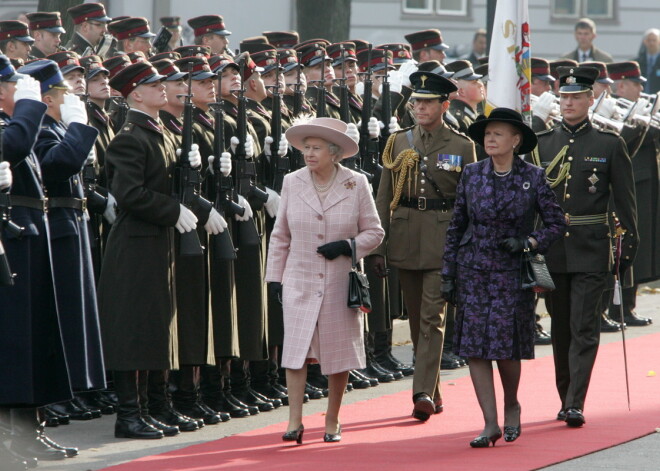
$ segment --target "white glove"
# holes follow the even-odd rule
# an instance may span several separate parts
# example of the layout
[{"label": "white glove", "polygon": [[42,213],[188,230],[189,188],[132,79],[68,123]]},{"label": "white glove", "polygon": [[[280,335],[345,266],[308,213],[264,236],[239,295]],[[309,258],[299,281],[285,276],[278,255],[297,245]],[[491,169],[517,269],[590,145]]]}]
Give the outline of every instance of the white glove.
[{"label": "white glove", "polygon": [[355,90],[356,95],[361,96],[365,95],[364,94],[364,82],[360,81],[356,83]]},{"label": "white glove", "polygon": [[[611,119],[615,113],[616,107],[616,99],[609,97],[604,97],[601,101],[596,113],[606,118]],[[593,106],[595,109],[595,104]]]},{"label": "white glove", "polygon": [[253,212],[248,202],[242,195],[238,195],[238,203],[241,207],[245,208],[245,211],[243,216],[236,214],[234,218],[238,221],[247,221],[253,216]]},{"label": "white glove", "polygon": [[85,105],[78,96],[71,94],[65,94],[63,102],[60,106],[61,118],[62,122],[68,127],[73,123],[87,124],[88,119]]},{"label": "white glove", "polygon": [[403,79],[401,74],[399,70],[391,70],[388,74],[389,81],[390,85],[390,91],[393,92],[401,93],[403,83]]},{"label": "white glove", "polygon": [[108,193],[107,202],[105,210],[102,216],[111,224],[115,223],[116,218],[116,205],[117,207],[116,201],[112,194]]},{"label": "white glove", "polygon": [[393,134],[400,130],[401,129],[395,116],[392,116],[388,125],[388,128],[389,134]]},{"label": "white glove", "polygon": [[20,79],[16,83],[14,97],[14,103],[22,99],[29,99],[41,102],[41,90],[39,81],[30,76],[26,75],[26,76]]},{"label": "white glove", "polygon": [[409,61],[402,64],[399,69],[399,72],[401,76],[401,82],[403,86],[410,87],[411,85],[410,78],[409,80],[410,75],[418,70],[417,65],[413,61]]},{"label": "white glove", "polygon": [[[198,144],[192,144],[191,149],[188,155],[189,162],[192,168],[198,168],[202,165],[202,160]],[[180,157],[182,150],[180,148],[176,150],[176,157]]]},{"label": "white glove", "polygon": [[94,147],[92,147],[85,162],[85,165],[93,165],[97,160],[96,152]]},{"label": "white glove", "polygon": [[[249,133],[246,138],[246,141],[244,146],[246,155],[248,158],[252,158],[254,154],[254,148],[252,136]],[[239,143],[238,137],[234,136],[230,140],[230,146],[232,153],[235,153],[236,148]]]},{"label": "white glove", "polygon": [[546,122],[551,112],[552,112],[555,101],[555,98],[553,94],[549,92],[544,92],[538,99],[533,107],[533,115],[538,117]]},{"label": "white glove", "polygon": [[286,138],[284,133],[282,133],[277,152],[279,157],[285,157],[288,152],[289,143],[288,142]]},{"label": "white glove", "polygon": [[268,195],[268,200],[263,204],[268,214],[271,218],[275,218],[277,214],[281,198],[279,194],[270,188],[266,187],[266,191]]},{"label": "white glove", "polygon": [[229,176],[232,170],[232,165],[231,154],[227,152],[223,152],[221,155],[219,165],[220,163],[220,170],[222,174],[226,177]]},{"label": "white glove", "polygon": [[189,232],[196,229],[197,218],[191,210],[184,206],[180,204],[180,213],[176,224],[175,225],[176,229],[181,233]]},{"label": "white glove", "polygon": [[273,142],[273,138],[270,136],[266,136],[264,142],[264,151],[265,155],[269,158],[268,160],[270,161],[270,158],[272,154],[271,147],[271,146]]},{"label": "white glove", "polygon": [[12,171],[11,173],[9,162],[5,161],[0,162],[0,191],[9,188],[12,184],[13,181],[12,176]]},{"label": "white glove", "polygon": [[354,123],[348,123],[347,128],[345,134],[352,139],[357,143],[359,143],[360,135],[359,131],[357,127]]},{"label": "white glove", "polygon": [[367,127],[368,127],[369,136],[371,139],[375,139],[379,137],[381,126],[380,128],[379,122],[375,117],[371,117],[369,120]]},{"label": "white glove", "polygon": [[215,208],[212,208],[207,221],[204,227],[208,234],[215,235],[222,233],[227,227],[227,223],[223,216],[218,213]]}]

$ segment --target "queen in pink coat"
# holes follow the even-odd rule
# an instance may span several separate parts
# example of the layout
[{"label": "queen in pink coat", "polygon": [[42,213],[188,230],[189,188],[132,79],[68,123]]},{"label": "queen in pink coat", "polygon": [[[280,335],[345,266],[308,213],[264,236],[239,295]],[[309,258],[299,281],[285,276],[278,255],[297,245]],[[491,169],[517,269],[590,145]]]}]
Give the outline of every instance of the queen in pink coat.
[{"label": "queen in pink coat", "polygon": [[282,365],[286,370],[289,399],[289,424],[282,440],[302,442],[302,406],[308,362],[319,362],[322,373],[329,376],[329,396],[324,441],[333,442],[342,439],[338,415],[348,376],[348,370],[365,368],[365,354],[363,336],[363,316],[361,312],[347,307],[348,274],[351,269],[351,238],[355,238],[357,259],[361,259],[379,245],[384,235],[367,178],[340,165],[342,159],[356,154],[359,148],[351,134],[358,134],[355,127],[331,118],[316,118],[293,126],[285,133],[289,142],[303,153],[306,166],[285,176],[276,221],[270,240],[266,277],[271,293],[281,296],[284,316],[284,336]]}]

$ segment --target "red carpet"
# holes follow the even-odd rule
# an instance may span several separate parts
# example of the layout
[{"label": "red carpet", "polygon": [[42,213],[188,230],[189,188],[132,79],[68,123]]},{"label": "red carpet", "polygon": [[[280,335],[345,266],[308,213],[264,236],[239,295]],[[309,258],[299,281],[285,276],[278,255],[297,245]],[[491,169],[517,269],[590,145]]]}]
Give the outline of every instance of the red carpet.
[{"label": "red carpet", "polygon": [[336,444],[322,443],[323,418],[321,414],[305,417],[305,442],[303,446],[285,444],[279,439],[287,424],[280,424],[159,455],[150,456],[106,469],[114,471],[155,471],[180,470],[191,471],[237,469],[300,470],[390,469],[405,470],[532,470],[604,449],[647,435],[660,426],[660,376],[646,376],[650,370],[660,373],[660,333],[628,340],[632,411],[627,410],[621,343],[612,343],[601,347],[592,380],[585,411],[587,425],[580,429],[569,429],[564,423],[554,420],[559,404],[554,384],[554,373],[552,356],[524,363],[520,391],[522,410],[522,436],[514,443],[509,444],[500,439],[493,449],[471,449],[467,443],[480,432],[483,425],[482,418],[469,377],[443,383],[445,412],[423,424],[410,418],[411,406],[409,391],[344,406],[341,413],[343,424],[343,440]]}]

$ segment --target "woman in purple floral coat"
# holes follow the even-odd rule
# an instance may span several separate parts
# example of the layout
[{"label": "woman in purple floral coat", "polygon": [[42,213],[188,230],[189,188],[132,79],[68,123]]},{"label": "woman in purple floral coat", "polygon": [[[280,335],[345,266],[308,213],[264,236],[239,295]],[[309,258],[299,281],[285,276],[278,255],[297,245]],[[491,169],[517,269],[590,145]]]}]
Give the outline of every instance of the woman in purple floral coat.
[{"label": "woman in purple floral coat", "polygon": [[[526,247],[543,254],[564,233],[566,225],[563,214],[547,182],[543,170],[518,158],[518,154],[530,153],[536,146],[538,140],[532,129],[523,123],[521,113],[505,108],[497,108],[485,119],[479,119],[469,127],[469,135],[476,143],[481,144],[490,158],[466,166],[458,186],[454,213],[448,230],[444,257],[443,280],[443,298],[457,306],[454,340],[454,352],[469,359],[470,374],[485,421],[484,431],[469,444],[473,447],[487,447],[503,436],[498,421],[493,377],[492,362],[496,360],[504,391],[504,441],[514,441],[521,433],[520,418],[521,408],[517,396],[522,359],[534,359],[534,292],[521,289],[520,270],[521,256]],[[542,229],[534,230],[537,214],[543,223]]]}]

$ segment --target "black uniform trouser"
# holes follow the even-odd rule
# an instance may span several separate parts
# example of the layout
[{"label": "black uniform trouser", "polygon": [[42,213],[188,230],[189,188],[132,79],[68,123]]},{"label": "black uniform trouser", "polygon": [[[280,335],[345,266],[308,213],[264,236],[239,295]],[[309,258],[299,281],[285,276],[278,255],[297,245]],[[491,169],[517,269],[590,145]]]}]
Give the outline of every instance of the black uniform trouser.
[{"label": "black uniform trouser", "polygon": [[551,273],[556,289],[546,295],[546,302],[551,318],[551,333],[555,367],[556,385],[562,404],[562,409],[573,408],[584,409],[584,404],[599,344],[600,334],[600,319],[602,294],[606,286],[607,272],[598,273]]}]

